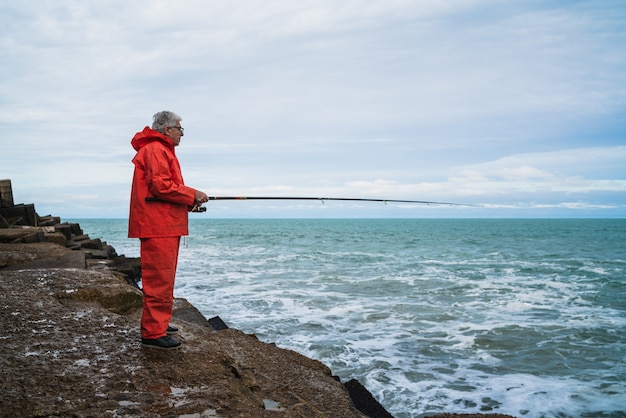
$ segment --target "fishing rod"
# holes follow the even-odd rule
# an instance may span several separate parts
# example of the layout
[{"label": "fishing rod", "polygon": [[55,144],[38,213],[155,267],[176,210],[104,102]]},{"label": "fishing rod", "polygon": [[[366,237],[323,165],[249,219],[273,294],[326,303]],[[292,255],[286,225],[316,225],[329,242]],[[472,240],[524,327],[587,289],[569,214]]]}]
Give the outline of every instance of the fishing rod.
[{"label": "fishing rod", "polygon": [[[432,201],[412,200],[390,199],[353,198],[303,197],[288,197],[266,196],[209,196],[208,201],[229,200],[297,200],[320,201],[323,205],[325,201],[348,201],[369,202],[396,203],[410,203],[432,205],[457,206],[463,206],[478,207],[477,205],[458,203]],[[194,211],[202,212],[206,211],[206,207],[202,206],[196,206]]]}]

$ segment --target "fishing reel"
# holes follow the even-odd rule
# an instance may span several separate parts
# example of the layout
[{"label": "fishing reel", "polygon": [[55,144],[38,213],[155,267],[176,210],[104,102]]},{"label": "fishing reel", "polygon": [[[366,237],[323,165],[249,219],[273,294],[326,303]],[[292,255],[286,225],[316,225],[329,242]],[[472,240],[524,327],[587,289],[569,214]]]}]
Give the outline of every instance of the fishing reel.
[{"label": "fishing reel", "polygon": [[197,204],[196,204],[192,207],[191,212],[201,213],[199,212],[206,212],[207,208],[201,205]]}]

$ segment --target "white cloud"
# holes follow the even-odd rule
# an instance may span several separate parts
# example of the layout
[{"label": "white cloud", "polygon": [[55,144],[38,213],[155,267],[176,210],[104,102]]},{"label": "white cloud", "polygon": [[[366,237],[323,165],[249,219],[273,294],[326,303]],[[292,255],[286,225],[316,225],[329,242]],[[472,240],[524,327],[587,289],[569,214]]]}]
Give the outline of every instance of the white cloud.
[{"label": "white cloud", "polygon": [[545,2],[455,1],[268,1],[236,0],[228,2],[191,1],[167,2],[61,0],[53,2],[15,2],[2,6],[0,44],[4,59],[0,64],[0,128],[3,133],[2,178],[13,178],[17,193],[21,189],[39,198],[48,192],[84,195],[88,187],[103,189],[117,201],[100,207],[124,207],[133,151],[128,144],[132,135],[149,123],[152,113],[167,108],[182,114],[187,132],[179,151],[187,183],[208,190],[245,194],[289,193],[482,202],[506,206],[524,200],[567,208],[562,202],[577,202],[599,212],[608,200],[623,202],[625,171],[626,50],[623,37],[626,7],[609,1]]},{"label": "white cloud", "polygon": [[622,145],[603,147],[593,147],[570,149],[563,149],[545,152],[533,152],[511,155],[488,162],[463,168],[462,172],[472,175],[478,171],[484,176],[525,179],[533,178],[550,177],[559,173],[574,175],[590,171],[597,173],[604,171],[611,172],[618,170],[624,170],[624,164],[626,160],[626,146]]}]

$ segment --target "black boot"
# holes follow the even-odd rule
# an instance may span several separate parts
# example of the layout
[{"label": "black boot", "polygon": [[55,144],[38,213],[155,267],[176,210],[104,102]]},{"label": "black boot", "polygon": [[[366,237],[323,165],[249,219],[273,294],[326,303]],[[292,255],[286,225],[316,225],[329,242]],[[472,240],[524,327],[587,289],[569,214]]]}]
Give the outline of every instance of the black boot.
[{"label": "black boot", "polygon": [[164,336],[159,338],[153,339],[146,339],[142,338],[141,341],[143,347],[153,348],[165,350],[170,350],[180,348],[182,344],[181,342],[169,336]]}]

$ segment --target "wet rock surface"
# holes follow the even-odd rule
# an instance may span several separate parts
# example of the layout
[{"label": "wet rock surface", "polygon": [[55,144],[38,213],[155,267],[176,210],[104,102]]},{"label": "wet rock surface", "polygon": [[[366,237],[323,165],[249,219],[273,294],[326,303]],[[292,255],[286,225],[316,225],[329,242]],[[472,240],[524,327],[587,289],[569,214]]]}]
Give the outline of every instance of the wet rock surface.
[{"label": "wet rock surface", "polygon": [[71,268],[0,270],[0,304],[2,329],[8,331],[2,337],[2,354],[0,358],[2,381],[1,416],[155,416],[224,416],[292,416],[297,417],[334,416],[361,417],[341,383],[334,379],[325,365],[288,350],[284,350],[233,329],[214,331],[196,310],[184,300],[177,300],[173,322],[179,329],[183,347],[175,352],[141,348],[138,327],[142,293],[111,273]]}]

